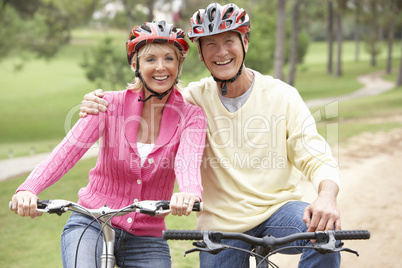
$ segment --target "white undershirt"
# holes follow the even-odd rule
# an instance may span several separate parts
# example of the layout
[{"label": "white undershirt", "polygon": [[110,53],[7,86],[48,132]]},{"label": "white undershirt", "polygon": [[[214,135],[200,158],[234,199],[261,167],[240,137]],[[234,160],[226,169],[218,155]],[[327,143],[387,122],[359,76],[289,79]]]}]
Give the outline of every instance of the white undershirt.
[{"label": "white undershirt", "polygon": [[146,144],[138,142],[137,143],[137,147],[141,160],[141,166],[142,168],[144,164],[146,159],[152,150],[154,148],[155,144]]}]

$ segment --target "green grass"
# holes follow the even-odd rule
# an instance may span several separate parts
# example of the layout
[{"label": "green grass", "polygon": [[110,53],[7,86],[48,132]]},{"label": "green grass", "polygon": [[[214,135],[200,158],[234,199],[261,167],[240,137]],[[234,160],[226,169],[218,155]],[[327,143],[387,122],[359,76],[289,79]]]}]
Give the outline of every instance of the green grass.
[{"label": "green grass", "polygon": [[94,84],[88,81],[80,65],[85,51],[90,51],[91,47],[99,43],[103,36],[109,35],[117,40],[127,38],[120,32],[113,31],[105,33],[100,31],[81,30],[73,32],[73,39],[71,44],[62,48],[56,58],[49,61],[39,60],[28,60],[21,71],[15,71],[13,67],[18,60],[13,57],[0,63],[0,92],[2,96],[2,105],[1,110],[3,115],[0,119],[2,130],[0,134],[0,143],[20,142],[61,138],[67,133],[63,124],[73,122],[77,119],[76,113],[84,94],[88,93],[96,88]]},{"label": "green grass", "polygon": [[[328,47],[326,42],[315,42],[309,44],[308,52],[305,58],[305,63],[309,65],[312,64],[323,64],[326,66],[328,55],[327,57]],[[343,43],[342,48],[342,60],[345,62],[355,62],[355,43],[348,41]],[[369,62],[370,56],[366,51],[364,47],[364,43],[362,41],[360,44],[359,62]],[[380,52],[376,59],[385,59],[387,55],[387,47],[386,43],[379,44]],[[400,53],[401,51],[397,48],[400,48],[400,41],[396,41],[394,45],[393,54],[397,59],[401,55]],[[334,56],[333,60],[335,65],[336,55],[335,57],[336,49],[336,44],[334,47]]]},{"label": "green grass", "polygon": [[[33,220],[29,218],[21,218],[8,210],[8,203],[11,198],[14,191],[25,179],[26,175],[15,179],[2,182],[0,189],[0,202],[1,206],[0,213],[0,229],[2,240],[0,244],[0,267],[24,267],[28,268],[35,267],[61,267],[60,250],[60,236],[64,225],[68,216],[64,215],[60,217],[56,215],[44,215]],[[88,160],[80,161],[60,182],[43,191],[39,196],[43,199],[65,199],[75,201],[78,199],[77,194],[79,189],[87,184],[89,169],[94,166],[96,159],[90,159]]]},{"label": "green grass", "polygon": [[[317,125],[319,132],[325,137],[334,136],[338,136],[335,141],[337,143],[345,143],[350,138],[364,132],[368,132],[375,133],[381,131],[388,131],[394,128],[402,127],[402,123],[399,121],[386,120],[393,116],[402,114],[402,87],[398,87],[390,91],[384,93],[378,96],[372,96],[340,103],[339,105],[337,117],[326,120],[323,108],[318,108],[313,110],[313,114],[317,120],[321,114],[321,120],[318,120]],[[332,124],[338,124],[338,132],[329,134],[327,132],[328,127]],[[389,77],[395,82],[396,76],[395,74]]]},{"label": "green grass", "polygon": [[[377,58],[377,66],[372,68],[369,64],[369,55],[361,48],[361,54],[358,62],[354,61],[354,42],[345,42],[343,46],[343,62],[342,67],[343,73],[342,77],[336,77],[326,73],[327,51],[327,47],[326,43],[320,42],[310,44],[309,51],[313,52],[307,55],[304,64],[298,67],[297,77],[295,87],[298,89],[304,100],[308,100],[342,95],[350,93],[362,87],[362,85],[356,80],[357,76],[380,70],[385,70],[386,59],[385,46],[382,50],[383,52]],[[398,67],[399,65],[400,50],[394,48],[393,55],[394,55],[393,66]],[[336,68],[335,58],[334,59],[333,72]],[[394,47],[399,47],[400,43],[396,42]]]}]

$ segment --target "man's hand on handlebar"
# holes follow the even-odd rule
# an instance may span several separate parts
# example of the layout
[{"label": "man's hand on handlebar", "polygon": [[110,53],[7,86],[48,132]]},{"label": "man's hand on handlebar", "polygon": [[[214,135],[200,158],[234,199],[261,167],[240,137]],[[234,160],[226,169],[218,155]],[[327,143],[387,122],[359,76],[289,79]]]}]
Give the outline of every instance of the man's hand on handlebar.
[{"label": "man's hand on handlebar", "polygon": [[23,217],[28,216],[30,216],[32,219],[38,216],[42,216],[42,212],[38,212],[37,209],[37,204],[38,198],[36,195],[29,191],[19,191],[19,192],[15,194],[12,198],[12,208],[15,214],[17,214]]},{"label": "man's hand on handlebar", "polygon": [[89,93],[84,96],[84,100],[82,101],[79,116],[82,118],[86,117],[89,114],[97,114],[100,112],[98,111],[104,112],[107,110],[108,102],[102,98],[104,94],[102,89],[98,89],[94,91]]}]

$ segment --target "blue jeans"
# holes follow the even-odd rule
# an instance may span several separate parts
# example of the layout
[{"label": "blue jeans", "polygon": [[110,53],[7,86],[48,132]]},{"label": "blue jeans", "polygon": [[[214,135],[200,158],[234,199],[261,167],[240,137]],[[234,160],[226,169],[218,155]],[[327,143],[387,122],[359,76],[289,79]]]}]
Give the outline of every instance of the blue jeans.
[{"label": "blue jeans", "polygon": [[[89,268],[94,267],[100,267],[101,262],[100,257],[102,253],[102,236],[98,237],[100,226],[97,222],[92,223],[83,235],[80,243],[78,252],[77,265],[75,266],[76,254],[78,243],[83,232],[91,222],[92,218],[73,212],[64,228],[61,239],[61,246],[63,267],[81,267]],[[116,231],[115,244],[115,249],[116,265],[127,267],[154,267],[171,268],[171,260],[168,243],[160,237],[148,237],[136,236],[119,229]],[[96,251],[97,261],[96,259],[97,266],[95,264],[95,250]]]},{"label": "blue jeans", "polygon": [[[286,204],[273,214],[269,219],[245,233],[253,236],[260,237],[270,234],[275,237],[281,237],[295,233],[306,232],[307,228],[302,219],[305,207],[309,204],[302,202],[294,201]],[[213,267],[220,268],[249,268],[249,254],[236,250],[229,249],[221,252],[216,255],[203,252],[200,253],[200,268],[209,268]],[[323,255],[312,249],[291,249],[280,253],[289,254],[302,254],[298,266],[304,268],[323,267],[327,268],[334,267],[340,267],[341,258],[339,253],[327,254]],[[235,240],[229,240],[223,239],[222,244],[230,245],[236,247],[251,250],[252,246],[244,242]],[[310,244],[310,241],[296,241],[290,245],[305,245]]]}]

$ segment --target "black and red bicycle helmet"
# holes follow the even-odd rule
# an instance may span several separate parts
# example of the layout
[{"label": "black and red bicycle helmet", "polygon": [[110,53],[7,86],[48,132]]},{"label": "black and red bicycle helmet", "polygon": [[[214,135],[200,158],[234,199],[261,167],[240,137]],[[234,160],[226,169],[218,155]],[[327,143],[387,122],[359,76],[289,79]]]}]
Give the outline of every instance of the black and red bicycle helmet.
[{"label": "black and red bicycle helmet", "polygon": [[176,28],[173,24],[169,24],[164,21],[157,22],[153,21],[154,22],[145,22],[140,26],[138,26],[131,31],[129,35],[129,39],[126,43],[126,48],[128,60],[131,66],[131,60],[135,52],[139,51],[141,47],[148,43],[167,43],[175,45],[183,57],[187,55],[189,48],[189,44],[184,40],[185,35],[184,31],[179,28]]},{"label": "black and red bicycle helmet", "polygon": [[[230,79],[226,79],[224,80],[217,77],[211,73],[214,80],[221,83],[220,87],[223,95],[227,94],[227,82],[233,82],[241,75],[243,68],[245,56],[245,51],[242,36],[250,34],[250,20],[248,15],[244,10],[239,8],[237,5],[232,3],[222,6],[218,3],[209,4],[206,9],[201,9],[194,13],[194,14],[190,20],[190,28],[187,35],[192,42],[197,42],[200,37],[210,36],[230,31],[236,32],[239,34],[243,48],[243,61],[236,75]],[[202,58],[203,58],[202,48],[199,46]]]},{"label": "black and red bicycle helmet", "polygon": [[[172,44],[177,48],[181,55],[185,58],[189,49],[189,44],[184,40],[185,35],[184,31],[179,28],[176,28],[173,24],[169,24],[164,21],[158,22],[154,21],[152,22],[146,22],[132,30],[129,35],[129,39],[126,43],[127,58],[130,65],[132,64],[132,59],[135,53],[139,51],[143,46],[149,43]],[[144,102],[153,97],[161,99],[171,91],[178,80],[177,76],[175,83],[166,91],[162,93],[159,93],[153,90],[146,84],[139,71],[139,61],[137,55],[135,74],[141,81],[147,90],[152,93],[149,97],[144,100],[140,97],[139,100]],[[180,71],[180,64],[179,69]]]},{"label": "black and red bicycle helmet", "polygon": [[194,13],[194,14],[190,20],[190,28],[188,32],[188,37],[192,42],[196,42],[199,37],[208,36],[218,34],[224,32],[231,31],[235,31],[241,34],[245,34],[250,32],[250,20],[248,14],[242,9],[233,3],[222,6],[218,3],[214,3],[209,5],[206,9],[201,9]]}]

